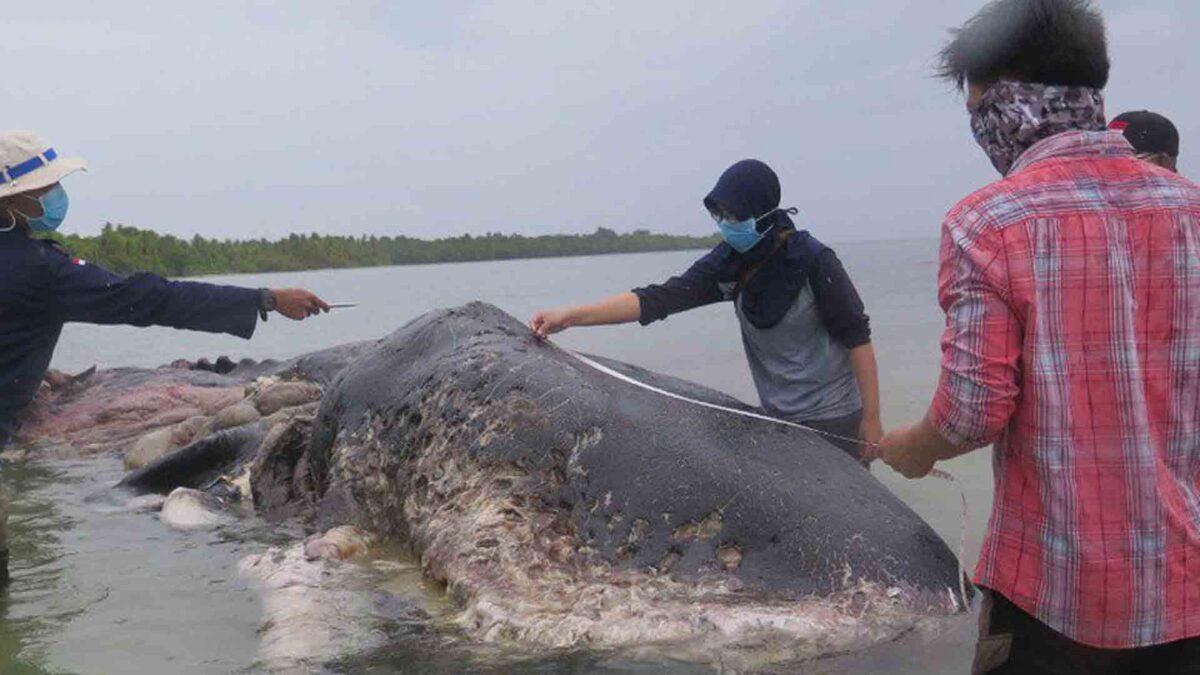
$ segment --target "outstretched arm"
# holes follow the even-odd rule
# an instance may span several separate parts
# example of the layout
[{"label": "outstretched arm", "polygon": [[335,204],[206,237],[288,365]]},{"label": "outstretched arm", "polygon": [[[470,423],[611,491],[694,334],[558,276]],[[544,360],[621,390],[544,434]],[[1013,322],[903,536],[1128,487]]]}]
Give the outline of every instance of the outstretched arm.
[{"label": "outstretched arm", "polygon": [[686,272],[663,283],[635,289],[631,292],[614,296],[597,303],[557,310],[543,311],[536,314],[529,324],[535,335],[542,339],[573,326],[585,326],[627,323],[637,321],[645,325],[663,319],[669,315],[725,300],[717,281],[720,246],[712,252],[692,265]]},{"label": "outstretched arm", "polygon": [[530,322],[530,328],[538,338],[544,339],[569,327],[619,324],[637,321],[641,318],[641,305],[637,295],[631,292],[617,295],[596,303],[568,308],[538,312]]},{"label": "outstretched arm", "polygon": [[56,260],[45,290],[47,313],[59,321],[142,326],[155,325],[217,333],[226,333],[245,338],[252,336],[260,311],[275,310],[290,318],[299,320],[328,309],[328,305],[310,292],[297,289],[267,291],[187,281],[169,281],[155,275],[142,273],[123,278],[96,266],[64,257]]}]

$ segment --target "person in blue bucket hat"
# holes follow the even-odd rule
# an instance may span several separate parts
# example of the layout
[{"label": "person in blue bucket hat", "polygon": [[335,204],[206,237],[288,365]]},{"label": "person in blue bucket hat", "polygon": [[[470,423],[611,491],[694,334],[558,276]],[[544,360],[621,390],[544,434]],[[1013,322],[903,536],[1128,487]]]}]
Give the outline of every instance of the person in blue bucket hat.
[{"label": "person in blue bucket hat", "polygon": [[644,326],[684,311],[724,301],[732,302],[739,322],[748,363],[764,411],[771,416],[801,424],[829,434],[835,444],[865,465],[871,457],[862,442],[876,443],[882,435],[877,368],[868,316],[853,283],[833,250],[802,229],[798,231],[790,217],[796,210],[781,208],[781,184],[775,172],[763,162],[749,158],[726,169],[704,201],[724,240],[683,274],[660,284],[641,287],[594,304],[537,312],[528,325],[542,339],[571,327],[639,322]]},{"label": "person in blue bucket hat", "polygon": [[[0,131],[0,450],[19,429],[19,414],[33,400],[44,378],[65,322],[143,326],[155,325],[251,338],[261,317],[264,321],[272,310],[297,321],[329,309],[327,304],[311,292],[299,289],[253,289],[194,282],[174,282],[146,273],[122,277],[73,256],[44,236],[57,230],[66,219],[70,201],[61,181],[69,175],[87,168],[83,159],[63,157],[29,131]],[[7,500],[0,500],[0,584],[8,581]]]}]

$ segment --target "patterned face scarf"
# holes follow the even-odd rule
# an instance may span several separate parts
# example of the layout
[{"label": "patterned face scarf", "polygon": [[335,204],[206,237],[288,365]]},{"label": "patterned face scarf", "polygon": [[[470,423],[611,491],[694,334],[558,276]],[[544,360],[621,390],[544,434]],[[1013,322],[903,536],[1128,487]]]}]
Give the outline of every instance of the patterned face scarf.
[{"label": "patterned face scarf", "polygon": [[1020,156],[1037,142],[1061,133],[1074,130],[1097,131],[1106,129],[1103,93],[1097,89],[1085,87],[1051,86],[1031,83],[1000,81],[988,88],[971,116],[971,126],[976,139],[1002,175],[1007,175]]}]

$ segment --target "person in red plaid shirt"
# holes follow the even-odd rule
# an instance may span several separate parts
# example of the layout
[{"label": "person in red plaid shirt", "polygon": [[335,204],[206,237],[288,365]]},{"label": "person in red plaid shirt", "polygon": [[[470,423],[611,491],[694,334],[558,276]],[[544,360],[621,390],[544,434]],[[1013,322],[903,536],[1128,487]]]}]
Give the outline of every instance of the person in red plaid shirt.
[{"label": "person in red plaid shirt", "polygon": [[936,463],[993,443],[995,500],[975,578],[984,595],[974,672],[1011,673],[1200,673],[1200,292],[1200,187],[1169,171],[1138,160],[1121,132],[1106,130],[1102,91],[1110,73],[1103,20],[1088,0],[996,0],[965,24],[942,53],[943,74],[965,89],[975,137],[1004,178],[961,201],[947,216],[942,233],[939,299],[946,315],[940,383],[928,413],[919,423],[884,436],[881,459],[909,478],[925,477]]}]

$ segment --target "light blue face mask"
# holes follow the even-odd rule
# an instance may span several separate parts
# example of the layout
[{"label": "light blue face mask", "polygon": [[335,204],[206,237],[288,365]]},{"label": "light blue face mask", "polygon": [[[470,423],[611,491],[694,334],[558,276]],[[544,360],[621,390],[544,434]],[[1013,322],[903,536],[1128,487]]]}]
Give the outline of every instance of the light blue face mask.
[{"label": "light blue face mask", "polygon": [[745,253],[757,245],[772,228],[760,233],[757,229],[757,223],[775,213],[775,209],[770,212],[757,218],[752,218],[738,222],[733,222],[714,216],[724,241],[739,253]]},{"label": "light blue face mask", "polygon": [[[64,188],[60,185],[56,185],[51,189],[37,198],[42,210],[42,215],[33,219],[18,211],[16,212],[24,217],[28,226],[35,232],[44,233],[54,232],[62,225],[69,210],[69,198]],[[32,200],[36,198],[27,197]]]}]

